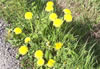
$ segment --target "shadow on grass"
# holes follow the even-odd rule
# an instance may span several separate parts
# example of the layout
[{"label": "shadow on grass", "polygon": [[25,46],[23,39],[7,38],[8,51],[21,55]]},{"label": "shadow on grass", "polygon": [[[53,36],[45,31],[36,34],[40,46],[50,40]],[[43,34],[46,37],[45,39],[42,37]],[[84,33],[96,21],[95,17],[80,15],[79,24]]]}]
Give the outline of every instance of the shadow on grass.
[{"label": "shadow on grass", "polygon": [[[88,52],[90,48],[91,50],[91,47],[94,43],[95,45],[92,49],[91,53],[94,52],[93,57],[95,57],[94,62],[96,62],[94,66],[94,67],[98,67],[100,64],[100,52],[99,54],[100,50],[100,40],[97,40],[93,35],[93,33],[91,33],[94,29],[93,28],[93,24],[95,24],[95,22],[91,22],[88,18],[83,19],[85,20],[85,24],[81,24],[83,23],[81,21],[73,22],[73,24],[72,24],[74,28],[72,32],[73,34],[74,32],[75,37],[76,35],[79,40],[80,38],[80,42],[78,43],[84,43],[88,40],[87,46],[86,50],[87,49]],[[75,26],[74,27],[74,25],[75,25]]]},{"label": "shadow on grass", "polygon": [[93,47],[91,53],[93,53],[93,59],[95,56],[94,63],[94,67],[97,68],[100,64],[100,52],[99,54],[100,50],[100,40],[98,41],[93,35],[93,33],[91,33],[94,29],[93,28],[93,24],[97,23],[94,21],[95,22],[91,22],[88,18],[84,18],[85,21],[74,21],[71,23],[69,23],[66,25],[65,21],[61,29],[63,30],[61,31],[65,30],[65,33],[63,34],[67,34],[70,29],[73,29],[71,30],[71,34],[72,34],[79,40],[79,44],[85,44],[87,41],[86,50],[89,51],[90,50],[93,45]]}]

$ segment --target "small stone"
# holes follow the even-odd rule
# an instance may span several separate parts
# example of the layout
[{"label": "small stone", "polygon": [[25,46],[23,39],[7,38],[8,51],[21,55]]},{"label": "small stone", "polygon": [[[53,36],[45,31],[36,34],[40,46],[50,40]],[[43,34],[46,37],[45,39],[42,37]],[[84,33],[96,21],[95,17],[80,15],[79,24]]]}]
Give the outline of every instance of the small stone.
[{"label": "small stone", "polygon": [[2,26],[0,23],[0,28]]}]

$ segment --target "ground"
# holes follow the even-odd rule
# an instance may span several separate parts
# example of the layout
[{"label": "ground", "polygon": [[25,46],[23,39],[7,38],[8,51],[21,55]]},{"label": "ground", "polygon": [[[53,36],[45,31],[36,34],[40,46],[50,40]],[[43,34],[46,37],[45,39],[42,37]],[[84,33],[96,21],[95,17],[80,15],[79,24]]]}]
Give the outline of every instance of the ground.
[{"label": "ground", "polygon": [[4,38],[5,34],[4,36],[5,31],[5,27],[8,25],[4,24],[4,21],[0,19],[0,69],[19,69],[19,61],[15,59],[17,58],[15,58],[16,54],[15,49],[11,47],[11,45],[7,42],[5,42],[5,36]]}]

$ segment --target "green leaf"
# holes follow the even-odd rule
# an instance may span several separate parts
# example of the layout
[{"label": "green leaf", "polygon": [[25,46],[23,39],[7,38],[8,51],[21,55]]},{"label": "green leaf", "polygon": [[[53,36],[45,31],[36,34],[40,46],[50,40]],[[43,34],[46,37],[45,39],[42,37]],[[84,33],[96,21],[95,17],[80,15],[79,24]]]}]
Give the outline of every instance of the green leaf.
[{"label": "green leaf", "polygon": [[45,52],[45,57],[47,61],[49,58],[49,51],[47,49]]}]

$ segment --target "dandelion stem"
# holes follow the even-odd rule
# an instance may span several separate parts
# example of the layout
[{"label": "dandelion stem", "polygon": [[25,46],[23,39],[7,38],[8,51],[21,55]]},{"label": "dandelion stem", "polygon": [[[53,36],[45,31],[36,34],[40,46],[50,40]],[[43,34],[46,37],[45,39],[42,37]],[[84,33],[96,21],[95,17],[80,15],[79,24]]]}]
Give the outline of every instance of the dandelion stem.
[{"label": "dandelion stem", "polygon": [[32,35],[33,33],[33,29],[32,22],[30,20],[31,31],[32,29]]}]

